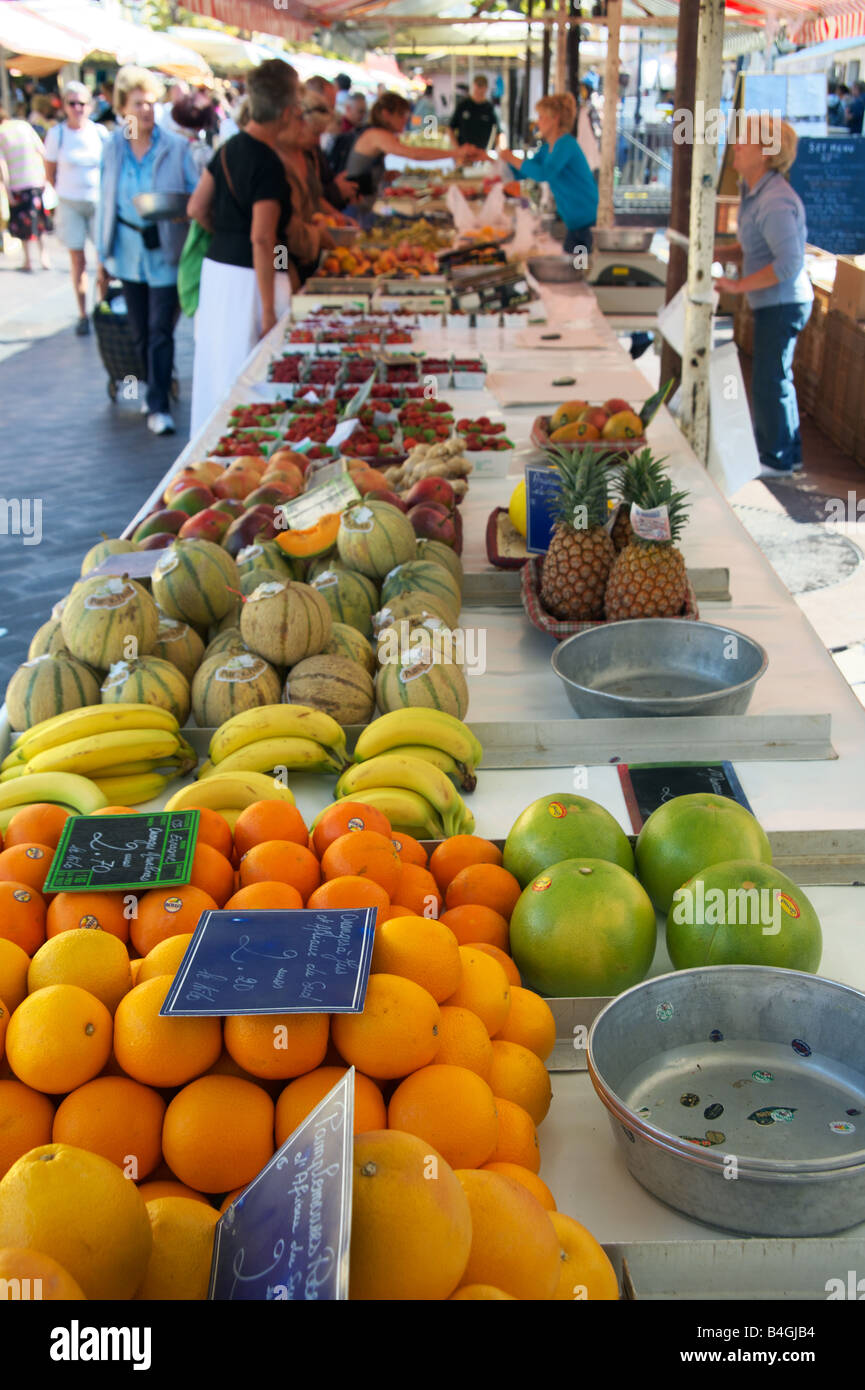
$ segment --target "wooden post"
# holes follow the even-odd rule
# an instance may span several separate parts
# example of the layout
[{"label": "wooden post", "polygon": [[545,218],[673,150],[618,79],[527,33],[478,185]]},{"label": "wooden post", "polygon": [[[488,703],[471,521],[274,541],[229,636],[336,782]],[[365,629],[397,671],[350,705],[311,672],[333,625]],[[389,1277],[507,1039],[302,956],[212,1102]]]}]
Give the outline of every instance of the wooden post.
[{"label": "wooden post", "polygon": [[550,88],[551,58],[552,26],[545,22],[543,29],[542,58],[542,95],[548,95]]},{"label": "wooden post", "polygon": [[567,0],[559,0],[557,15],[557,35],[556,56],[555,93],[564,93],[567,89]]},{"label": "wooden post", "polygon": [[513,148],[516,143],[515,118],[515,92],[514,69],[512,62],[509,58],[506,62],[505,85],[505,94],[504,98],[506,117],[505,123],[507,130],[508,148]]},{"label": "wooden post", "polygon": [[531,46],[532,36],[532,28],[531,23],[534,0],[527,0],[527,26],[526,51],[524,65],[522,98],[520,107],[519,130],[522,145],[526,145],[528,137],[528,128],[531,112],[531,92],[532,58]]},{"label": "wooden post", "polygon": [[[699,0],[680,0],[676,58],[675,113],[690,112],[693,118],[699,7]],[[674,138],[672,156],[673,165],[669,227],[684,235],[688,234],[693,143],[689,140],[679,142]],[[685,249],[670,242],[666,287],[666,302],[672,299],[686,281],[688,257]],[[678,382],[681,376],[681,360],[670,344],[663,340],[661,355],[660,381],[665,382],[672,378]]]},{"label": "wooden post", "polygon": [[580,26],[581,18],[578,0],[569,0],[570,20],[568,35],[568,64],[567,83],[568,89],[579,103],[580,33]]},{"label": "wooden post", "polygon": [[614,223],[613,192],[616,151],[617,117],[619,90],[619,40],[622,6],[622,0],[607,0],[607,50],[604,73],[604,100],[601,139],[599,183],[599,201],[596,225],[602,228],[612,227]]},{"label": "wooden post", "polygon": [[682,369],[682,428],[700,462],[706,464],[708,457],[709,429],[709,358],[712,335],[712,284],[711,269],[714,243],[718,140],[724,28],[724,0],[700,0],[697,52],[687,291]]},{"label": "wooden post", "polygon": [[452,103],[451,110],[455,109],[457,102],[457,61],[456,54],[452,52],[450,58],[451,99]]}]

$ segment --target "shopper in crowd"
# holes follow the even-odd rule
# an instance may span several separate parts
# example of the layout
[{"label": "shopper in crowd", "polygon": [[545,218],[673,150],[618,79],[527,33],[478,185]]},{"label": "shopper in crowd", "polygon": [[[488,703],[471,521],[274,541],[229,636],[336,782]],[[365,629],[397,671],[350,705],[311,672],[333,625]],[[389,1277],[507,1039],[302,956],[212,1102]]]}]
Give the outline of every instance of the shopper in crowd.
[{"label": "shopper in crowd", "polygon": [[865,116],[865,86],[860,82],[854,82],[851,97],[846,108],[846,123],[848,130],[851,134],[861,135],[863,128],[863,116]]},{"label": "shopper in crowd", "polygon": [[601,123],[600,113],[596,103],[597,79],[590,71],[580,82],[580,102],[577,123],[577,140],[586,158],[594,178],[598,181],[600,161]]},{"label": "shopper in crowd", "polygon": [[[406,144],[399,138],[405,130],[411,113],[410,103],[396,92],[386,92],[372,106],[369,126],[359,134],[350,151],[345,170],[346,176],[357,183],[360,196],[369,200],[373,199],[385,176],[385,158],[389,154],[417,162],[443,159],[443,151],[435,147],[413,146]],[[465,161],[478,153],[471,146],[461,145],[453,152],[459,160]]]},{"label": "shopper in crowd", "polygon": [[337,112],[343,113],[351,91],[351,79],[346,73],[338,73],[335,79],[335,108]]},{"label": "shopper in crowd", "polygon": [[357,185],[345,177],[344,164],[336,171],[322,148],[322,141],[330,127],[334,114],[335,87],[323,79],[312,78],[304,85],[302,95],[302,122],[300,128],[300,136],[307,160],[312,166],[319,189],[318,198],[323,204],[321,210],[335,212],[343,209],[357,195]]},{"label": "shopper in crowd", "polygon": [[738,245],[716,247],[716,257],[724,262],[741,260],[742,271],[738,279],[723,277],[714,282],[719,291],[747,295],[754,322],[752,385],[752,411],[763,476],[789,476],[803,467],[798,407],[792,373],[795,340],[810,316],[814,292],[804,265],[806,226],[803,204],[786,177],[796,157],[797,137],[792,126],[766,112],[742,121],[733,152],[733,164],[743,183],[738,219]]},{"label": "shopper in crowd", "polygon": [[473,79],[469,95],[458,101],[449,123],[451,145],[459,147],[471,146],[480,150],[488,149],[493,135],[499,136],[500,128],[494,106],[488,98],[488,79],[481,74]]},{"label": "shopper in crowd", "polygon": [[99,198],[101,161],[105,144],[110,137],[107,130],[90,119],[91,102],[89,90],[83,83],[69,82],[63,92],[64,121],[50,130],[45,141],[46,176],[57,196],[56,222],[59,239],[69,252],[71,278],[77,302],[79,317],[76,332],[80,337],[89,333],[87,303],[86,242],[96,242],[95,222]]},{"label": "shopper in crowd", "polygon": [[189,194],[196,186],[197,174],[187,140],[157,126],[154,111],[162,89],[149,70],[129,65],[118,70],[112,100],[119,124],[104,146],[97,231],[97,248],[100,265],[100,294],[105,295],[110,275],[122,280],[130,326],[147,373],[146,411],[148,428],[156,435],[174,433],[175,425],[168,407],[174,366],[174,330],[179,313],[177,267],[188,229],[185,220],[145,221],[137,211],[133,198],[144,193]]},{"label": "shopper in crowd", "polygon": [[178,133],[174,130],[172,112],[174,105],[190,94],[190,89],[188,83],[178,78],[168,83],[163,100],[156,105],[155,116],[156,123],[160,126],[164,125],[174,133]]},{"label": "shopper in crowd", "polygon": [[[194,92],[181,97],[171,109],[171,129],[189,142],[192,158],[198,174],[209,164],[213,151],[213,142],[220,126],[220,120],[215,103],[206,92]],[[168,129],[167,124],[163,122],[162,129]]]},{"label": "shopper in crowd", "polygon": [[56,125],[58,112],[51,97],[40,92],[34,96],[28,120],[44,144],[46,135]]},{"label": "shopper in crowd", "polygon": [[592,227],[597,216],[598,188],[585,155],[572,132],[577,113],[576,100],[570,92],[542,97],[536,106],[537,123],[541,141],[538,150],[522,160],[509,150],[503,152],[502,157],[510,166],[518,180],[526,178],[549,184],[558,214],[565,227],[564,250],[570,254],[581,248],[587,253],[592,250]]},{"label": "shopper in crowd", "polygon": [[412,115],[414,123],[422,126],[427,117],[436,115],[434,96],[434,89],[432,84],[427,84],[423,93],[414,104]]},{"label": "shopper in crowd", "polygon": [[844,127],[846,123],[846,115],[838,84],[830,82],[827,86],[827,121],[829,126]]},{"label": "shopper in crowd", "polygon": [[222,401],[254,344],[274,327],[279,316],[289,308],[291,291],[288,267],[280,268],[277,247],[286,246],[292,208],[289,187],[276,145],[281,134],[297,120],[300,109],[297,71],[280,59],[272,59],[252,70],[247,81],[248,120],[245,126],[214,155],[188,203],[188,214],[214,235],[201,270],[198,311],[196,315],[191,428],[194,437],[217,405]]},{"label": "shopper in crowd", "polygon": [[42,236],[53,229],[51,218],[44,205],[46,174],[43,143],[27,119],[11,119],[5,116],[0,122],[0,182],[5,186],[9,207],[9,235],[22,242],[23,260],[19,270],[32,272],[31,255],[32,242],[36,241],[43,270],[52,268]]},{"label": "shopper in crowd", "polygon": [[98,124],[104,124],[109,128],[113,128],[114,123],[113,94],[113,84],[104,81],[100,86],[95,99],[92,119]]},{"label": "shopper in crowd", "polygon": [[338,178],[343,174],[352,148],[360,132],[366,128],[368,115],[366,97],[361,93],[352,93],[344,109],[342,120],[342,128],[327,148],[327,158],[333,178]]},{"label": "shopper in crowd", "polygon": [[[325,200],[316,156],[321,154],[317,132],[312,120],[305,115],[306,107],[302,106],[296,117],[278,134],[276,150],[282,161],[291,194],[291,215],[287,228],[286,244],[290,263],[288,267],[292,291],[296,292],[317,268],[322,249],[332,247],[335,242],[326,227],[320,224],[324,214],[338,211]],[[308,90],[304,100],[314,102],[321,99]]]}]

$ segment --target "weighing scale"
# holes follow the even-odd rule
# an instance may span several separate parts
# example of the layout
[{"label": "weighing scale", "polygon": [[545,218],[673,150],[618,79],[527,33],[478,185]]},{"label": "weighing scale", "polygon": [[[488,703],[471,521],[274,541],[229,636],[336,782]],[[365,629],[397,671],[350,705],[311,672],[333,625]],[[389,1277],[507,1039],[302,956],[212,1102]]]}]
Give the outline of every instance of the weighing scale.
[{"label": "weighing scale", "polygon": [[602,313],[609,315],[622,314],[639,314],[652,315],[665,304],[667,265],[650,251],[612,250],[595,250],[591,254],[586,279],[595,294]]}]

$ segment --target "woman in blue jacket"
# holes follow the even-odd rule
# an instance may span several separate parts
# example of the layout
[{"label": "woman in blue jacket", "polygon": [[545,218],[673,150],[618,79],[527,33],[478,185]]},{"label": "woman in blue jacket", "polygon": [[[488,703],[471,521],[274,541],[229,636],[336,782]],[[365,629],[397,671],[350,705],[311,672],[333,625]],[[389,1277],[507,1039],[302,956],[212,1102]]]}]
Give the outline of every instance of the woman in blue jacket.
[{"label": "woman in blue jacket", "polygon": [[511,167],[517,179],[527,179],[549,183],[558,213],[566,228],[564,250],[570,254],[583,246],[588,253],[592,248],[592,228],[597,216],[598,188],[588,162],[572,132],[577,114],[576,100],[570,92],[542,97],[536,109],[541,144],[536,152],[521,160],[508,149],[501,156]]}]

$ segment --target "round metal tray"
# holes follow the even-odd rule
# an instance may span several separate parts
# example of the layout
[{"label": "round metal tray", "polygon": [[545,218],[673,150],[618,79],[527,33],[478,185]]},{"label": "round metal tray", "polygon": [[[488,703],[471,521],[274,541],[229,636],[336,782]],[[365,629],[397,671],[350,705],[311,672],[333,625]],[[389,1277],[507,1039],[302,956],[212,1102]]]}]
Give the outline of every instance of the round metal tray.
[{"label": "round metal tray", "polygon": [[584,280],[586,270],[576,268],[572,255],[562,254],[529,257],[526,262],[527,268],[534,278],[541,283],[569,283]]}]

